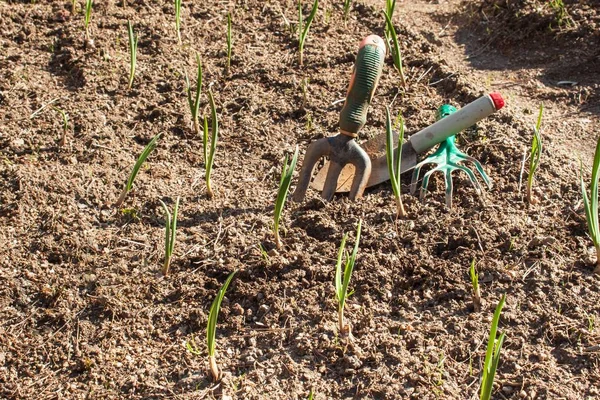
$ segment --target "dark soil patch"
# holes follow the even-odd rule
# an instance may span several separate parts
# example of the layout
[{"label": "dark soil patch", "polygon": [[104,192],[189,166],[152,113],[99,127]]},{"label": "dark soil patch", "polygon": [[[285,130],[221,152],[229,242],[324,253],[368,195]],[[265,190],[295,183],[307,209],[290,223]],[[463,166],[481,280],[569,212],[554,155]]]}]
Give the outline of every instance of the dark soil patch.
[{"label": "dark soil patch", "polygon": [[[283,21],[298,18],[295,2],[183,2],[182,45],[177,44],[172,6],[149,1],[103,2],[94,7],[91,30],[94,46],[84,46],[82,14],[70,17],[70,1],[3,2],[0,6],[0,120],[0,224],[0,398],[175,398],[304,399],[313,387],[317,399],[365,398],[463,399],[476,397],[492,311],[503,292],[509,298],[500,323],[507,336],[493,398],[552,399],[591,399],[599,396],[600,285],[593,269],[578,183],[579,162],[573,150],[545,154],[536,184],[537,206],[526,207],[519,177],[523,150],[530,143],[532,119],[517,118],[519,98],[510,97],[506,108],[459,136],[460,149],[479,159],[493,180],[493,188],[479,198],[465,177],[455,176],[454,209],[445,209],[443,179],[433,178],[426,201],[404,195],[410,218],[396,222],[391,190],[385,183],[368,190],[363,200],[352,203],[343,194],[326,204],[311,189],[304,204],[289,203],[284,214],[285,250],[276,252],[271,238],[272,212],[282,161],[298,143],[303,153],[311,140],[336,133],[341,104],[332,104],[345,95],[359,40],[371,33],[384,35],[380,8],[357,2],[345,29],[340,5],[323,2],[309,34],[302,68],[297,65],[296,42]],[[465,66],[451,67],[440,21],[457,10],[453,4],[406,24],[401,5],[396,17],[410,86],[404,91],[388,58],[361,140],[383,131],[386,104],[403,113],[410,134],[433,122],[436,108],[446,101],[460,107],[498,86],[473,83]],[[196,51],[202,56],[206,85],[212,84],[222,128],[213,177],[216,198],[205,198],[202,141],[192,134],[183,76],[194,69]],[[363,235],[346,314],[356,340],[350,344],[337,335],[333,280],[336,254],[344,232],[353,232],[358,218],[363,219]],[[240,270],[227,293],[218,322],[217,359],[225,374],[220,385],[211,384],[205,372],[204,332],[210,304],[228,273]],[[159,199],[171,204],[178,195],[182,198],[175,257],[169,277],[159,275],[163,259],[164,218]],[[121,210],[112,207],[143,145],[159,133],[164,133]],[[131,20],[140,36],[137,72],[133,91],[126,91],[128,67],[126,20]],[[480,314],[472,311],[468,266],[476,257],[485,305]],[[233,12],[234,45],[231,75],[224,74],[226,11]],[[546,129],[548,149],[578,128],[567,124],[563,131]],[[58,146],[63,122],[54,107],[67,111],[70,125],[66,146]],[[308,78],[308,104],[302,108],[302,80]],[[195,339],[202,355],[191,354],[184,344]],[[548,95],[549,106],[559,107],[564,97]],[[592,87],[600,82],[593,71],[586,75]],[[202,95],[202,113],[208,113],[207,98]],[[593,61],[577,55],[574,65]],[[593,22],[598,14],[589,12],[583,20]],[[403,190],[407,193],[410,176],[405,176]],[[433,7],[426,1],[410,7]]]}]

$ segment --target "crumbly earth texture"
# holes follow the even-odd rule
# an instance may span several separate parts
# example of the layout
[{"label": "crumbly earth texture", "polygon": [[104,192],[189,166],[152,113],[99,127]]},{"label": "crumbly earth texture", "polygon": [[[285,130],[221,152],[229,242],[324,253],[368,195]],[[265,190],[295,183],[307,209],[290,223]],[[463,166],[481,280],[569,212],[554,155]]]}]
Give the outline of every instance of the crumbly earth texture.
[{"label": "crumbly earth texture", "polygon": [[[93,5],[88,40],[84,39],[83,2],[76,2],[73,16],[70,1],[0,1],[0,333],[0,398],[13,399],[202,399],[306,399],[312,389],[315,399],[476,399],[493,310],[503,293],[507,295],[499,330],[507,334],[494,387],[494,399],[591,399],[600,398],[600,278],[592,273],[596,256],[586,228],[579,177],[588,183],[595,144],[600,132],[599,1],[564,1],[565,18],[546,1],[397,1],[394,23],[398,32],[408,84],[403,88],[389,56],[360,141],[384,132],[385,104],[405,117],[408,136],[434,121],[436,108],[446,101],[459,107],[490,91],[501,91],[507,107],[457,136],[458,147],[481,161],[494,183],[480,198],[464,175],[454,173],[454,209],[444,208],[444,180],[435,174],[424,202],[408,194],[410,174],[403,176],[403,197],[409,217],[398,220],[389,182],[369,189],[361,200],[351,203],[344,194],[325,204],[313,189],[301,205],[288,201],[283,214],[283,250],[275,250],[272,231],[274,203],[284,157],[300,146],[301,160],[310,141],[337,133],[338,118],[360,39],[372,33],[383,35],[382,1],[352,1],[347,23],[343,19],[342,1],[322,0],[306,41],[303,67],[297,63],[297,3],[293,1],[182,1],[181,45],[177,43],[173,3],[143,0],[99,1]],[[196,51],[205,67],[200,112],[209,116],[207,89],[212,84],[221,129],[212,179],[215,198],[206,198],[202,139],[193,133],[184,82],[186,70],[194,86]],[[354,243],[354,231],[359,218],[364,225],[346,313],[354,340],[338,335],[333,276],[338,247],[344,233],[349,233],[348,250]],[[208,378],[205,332],[209,306],[230,271],[238,271],[225,297],[217,325],[217,359],[223,379],[215,384]],[[524,198],[528,161],[523,167],[540,103],[545,107],[542,127],[543,155],[534,183],[535,204],[528,206]],[[162,276],[165,220],[159,199],[172,207],[177,196],[182,196],[171,274]],[[158,145],[141,170],[122,207],[113,207],[136,159],[150,139],[161,132]],[[139,36],[137,69],[132,90],[127,90],[129,67],[127,20]],[[475,258],[484,306],[480,312],[473,311],[468,267]],[[233,50],[230,73],[226,73],[226,12],[232,12]],[[63,122],[59,108],[68,115],[65,143],[61,145]],[[302,1],[305,20],[312,4]]]}]

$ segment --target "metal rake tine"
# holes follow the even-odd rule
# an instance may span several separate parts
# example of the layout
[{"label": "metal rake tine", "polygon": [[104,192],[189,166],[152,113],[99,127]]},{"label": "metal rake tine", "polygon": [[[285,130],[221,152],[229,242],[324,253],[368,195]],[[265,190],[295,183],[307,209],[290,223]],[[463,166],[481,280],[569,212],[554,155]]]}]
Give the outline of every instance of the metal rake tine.
[{"label": "metal rake tine", "polygon": [[416,192],[416,188],[420,172],[423,166],[430,164],[439,164],[439,156],[437,152],[426,158],[420,162],[414,167],[413,172],[411,179],[411,185],[410,192],[413,196]]},{"label": "metal rake tine", "polygon": [[425,193],[427,190],[428,185],[430,176],[434,173],[434,172],[439,171],[443,168],[439,166],[429,171],[424,175],[420,191],[420,195],[419,197],[421,201],[425,198]]},{"label": "metal rake tine", "polygon": [[324,185],[322,193],[322,197],[327,201],[331,201],[335,193],[337,186],[337,181],[341,171],[344,166],[336,162],[330,162],[329,168]]},{"label": "metal rake tine", "polygon": [[476,169],[479,173],[489,189],[491,189],[492,185],[490,178],[488,177],[483,168],[481,163],[476,159],[473,157],[466,155],[462,157],[466,160],[470,161],[474,164]]},{"label": "metal rake tine", "polygon": [[416,191],[417,184],[421,168],[423,163],[419,163],[414,169],[412,174],[410,187],[410,191],[411,195],[414,195]]},{"label": "metal rake tine", "polygon": [[452,169],[447,169],[444,171],[446,186],[446,205],[450,210],[452,207],[453,184],[451,173],[452,173]]},{"label": "metal rake tine", "polygon": [[481,194],[482,190],[481,186],[477,180],[475,175],[472,170],[467,167],[463,165],[456,164],[456,167],[461,170],[465,172],[468,176],[471,182],[475,188],[478,194]]}]

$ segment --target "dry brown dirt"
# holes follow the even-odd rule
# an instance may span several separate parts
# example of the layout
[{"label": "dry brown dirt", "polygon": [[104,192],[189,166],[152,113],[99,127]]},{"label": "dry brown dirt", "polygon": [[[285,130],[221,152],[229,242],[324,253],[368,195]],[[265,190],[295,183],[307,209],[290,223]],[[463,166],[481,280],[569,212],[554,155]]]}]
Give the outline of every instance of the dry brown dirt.
[{"label": "dry brown dirt", "polygon": [[[410,217],[397,221],[389,182],[367,190],[365,198],[351,203],[344,194],[325,204],[313,190],[302,204],[288,203],[284,212],[284,251],[273,251],[272,215],[283,157],[299,145],[302,156],[311,140],[336,133],[340,104],[332,104],[344,96],[360,39],[371,33],[383,35],[382,1],[354,1],[346,28],[340,3],[323,0],[309,34],[302,68],[297,65],[297,42],[283,21],[297,22],[297,3],[290,1],[183,1],[181,46],[176,43],[173,3],[142,0],[95,2],[91,22],[92,46],[84,44],[82,2],[72,17],[68,1],[0,1],[0,328],[0,399],[162,398],[306,399],[312,387],[316,399],[476,399],[492,313],[502,294],[508,296],[499,327],[506,334],[493,399],[595,399],[600,397],[600,278],[592,273],[595,258],[587,232],[579,184],[580,158],[587,181],[600,124],[598,21],[600,6],[597,1],[566,1],[574,25],[557,25],[547,2],[524,0],[515,2],[399,1],[394,19],[400,38],[409,85],[404,90],[388,58],[361,140],[383,131],[385,104],[404,115],[409,135],[433,122],[436,108],[446,101],[459,107],[492,90],[503,92],[508,106],[458,137],[459,148],[480,160],[493,181],[493,188],[479,198],[464,176],[455,175],[454,209],[445,209],[443,179],[435,178],[424,203],[407,193],[410,176],[404,176],[404,201]],[[202,56],[206,85],[213,84],[221,129],[213,177],[216,198],[206,199],[201,139],[193,135],[184,87],[184,71],[193,71],[196,51]],[[355,339],[351,344],[337,334],[333,279],[336,253],[343,234],[354,231],[358,219],[363,219],[363,234],[346,313]],[[226,295],[217,326],[217,357],[224,379],[216,385],[206,376],[205,330],[209,306],[228,273],[240,269]],[[520,171],[541,101],[546,108],[543,123],[544,152],[535,184],[537,205],[526,206]],[[172,206],[177,195],[182,198],[172,274],[162,277],[164,218],[159,199]],[[142,147],[157,133],[163,134],[121,209],[112,207]],[[133,90],[128,91],[127,19],[139,34],[138,66]],[[473,312],[468,266],[476,258],[484,304],[482,312]],[[224,74],[226,12],[232,11],[234,39],[231,74]],[[68,113],[69,125],[65,146],[58,146],[63,124],[55,107]],[[308,79],[308,103],[302,108],[302,79]],[[191,354],[184,345],[195,337],[200,355]],[[208,101],[204,91],[201,110],[208,114]],[[557,85],[565,80],[578,82],[573,86]]]}]

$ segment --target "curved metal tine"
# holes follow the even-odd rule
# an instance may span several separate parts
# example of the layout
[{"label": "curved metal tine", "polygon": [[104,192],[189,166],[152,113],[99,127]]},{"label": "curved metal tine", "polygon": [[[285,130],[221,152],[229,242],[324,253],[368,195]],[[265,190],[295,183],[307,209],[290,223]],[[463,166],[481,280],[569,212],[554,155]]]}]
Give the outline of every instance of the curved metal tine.
[{"label": "curved metal tine", "polygon": [[328,138],[321,138],[316,141],[311,143],[308,147],[303,161],[295,191],[292,196],[293,200],[300,203],[304,198],[312,177],[313,170],[317,162],[324,156],[329,156],[332,147],[329,145]]},{"label": "curved metal tine", "polygon": [[426,158],[420,162],[414,167],[411,179],[411,181],[410,192],[413,196],[416,191],[416,189],[417,183],[419,179],[419,175],[422,167],[433,162]]},{"label": "curved metal tine", "polygon": [[418,177],[423,166],[430,164],[437,164],[438,166],[445,161],[445,156],[444,152],[440,152],[439,149],[431,155],[427,157],[416,165],[413,170],[413,173],[411,179],[411,183],[410,192],[413,196],[416,191],[416,187],[418,182]]},{"label": "curved metal tine", "polygon": [[483,168],[481,163],[476,159],[473,157],[467,155],[463,155],[464,160],[466,160],[472,162],[475,166],[476,170],[477,170],[488,187],[488,189],[491,189],[492,185],[490,178],[488,177]]},{"label": "curved metal tine", "polygon": [[424,199],[427,189],[429,181],[430,176],[436,171],[440,171],[444,168],[443,167],[438,165],[437,167],[429,171],[424,175],[420,191],[420,195],[419,197],[421,201]]},{"label": "curved metal tine", "polygon": [[425,162],[421,162],[413,169],[412,178],[411,176],[410,193],[412,195],[414,195],[416,191],[416,188],[421,168],[424,164],[427,164]]},{"label": "curved metal tine", "polygon": [[465,172],[468,176],[471,182],[475,188],[478,194],[481,194],[482,190],[481,186],[477,180],[475,175],[472,170],[467,167],[463,165],[456,164],[456,168],[457,168]]},{"label": "curved metal tine", "polygon": [[447,168],[444,172],[446,184],[446,205],[450,210],[452,207],[453,185],[452,176],[451,177],[452,169]]},{"label": "curved metal tine", "polygon": [[335,162],[330,162],[329,169],[325,180],[323,189],[322,194],[322,198],[327,201],[331,201],[334,195],[337,188],[337,182],[342,169],[345,166]]}]

